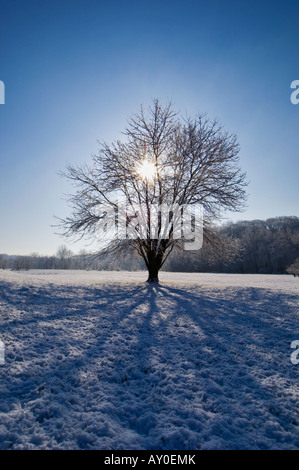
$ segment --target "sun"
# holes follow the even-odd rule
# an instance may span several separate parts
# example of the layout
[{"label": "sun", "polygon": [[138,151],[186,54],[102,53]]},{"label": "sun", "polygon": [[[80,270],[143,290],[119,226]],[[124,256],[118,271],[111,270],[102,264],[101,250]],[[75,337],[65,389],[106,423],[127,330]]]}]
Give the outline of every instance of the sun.
[{"label": "sun", "polygon": [[144,160],[139,166],[137,171],[139,176],[143,179],[149,180],[153,179],[153,178],[155,174],[155,164],[147,160]]}]

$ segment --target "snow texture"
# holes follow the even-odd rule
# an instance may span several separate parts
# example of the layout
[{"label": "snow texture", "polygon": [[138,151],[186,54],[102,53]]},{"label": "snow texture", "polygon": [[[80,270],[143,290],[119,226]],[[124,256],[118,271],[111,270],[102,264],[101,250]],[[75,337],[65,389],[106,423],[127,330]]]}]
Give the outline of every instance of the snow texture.
[{"label": "snow texture", "polygon": [[0,449],[94,449],[117,450],[276,449],[299,449],[298,382],[299,366],[291,362],[291,342],[299,339],[298,319],[299,311],[299,279],[285,275],[253,275],[161,273],[161,285],[146,285],[146,272],[40,271],[17,272],[1,271],[0,276],[0,340],[5,344],[5,364],[0,366]]}]

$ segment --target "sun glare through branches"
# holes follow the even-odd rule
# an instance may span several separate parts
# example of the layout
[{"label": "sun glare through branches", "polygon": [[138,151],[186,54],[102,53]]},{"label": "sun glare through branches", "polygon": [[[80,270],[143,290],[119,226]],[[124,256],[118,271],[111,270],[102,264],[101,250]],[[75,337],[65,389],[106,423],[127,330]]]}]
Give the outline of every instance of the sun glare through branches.
[{"label": "sun glare through branches", "polygon": [[138,166],[137,171],[137,172],[141,179],[146,180],[151,180],[154,178],[155,172],[155,164],[147,160],[145,160]]}]

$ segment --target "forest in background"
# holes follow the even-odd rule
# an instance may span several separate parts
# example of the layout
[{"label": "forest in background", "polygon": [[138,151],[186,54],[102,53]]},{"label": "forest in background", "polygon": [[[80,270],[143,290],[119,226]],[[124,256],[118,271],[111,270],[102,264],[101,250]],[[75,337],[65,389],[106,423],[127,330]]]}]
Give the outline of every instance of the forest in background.
[{"label": "forest in background", "polygon": [[[233,222],[229,222],[217,228],[221,242],[216,246],[209,245],[204,242],[202,249],[197,251],[181,251],[172,254],[161,270],[176,272],[204,272],[272,274],[299,273],[299,218],[294,216],[283,216],[264,220],[260,220]],[[27,256],[23,256],[0,254],[0,269],[24,270],[35,269],[64,269],[97,270],[141,270],[145,269],[143,260],[130,250],[116,257],[112,254],[96,257],[85,251],[75,254],[64,245],[61,245],[54,256],[44,256],[34,253]]]}]

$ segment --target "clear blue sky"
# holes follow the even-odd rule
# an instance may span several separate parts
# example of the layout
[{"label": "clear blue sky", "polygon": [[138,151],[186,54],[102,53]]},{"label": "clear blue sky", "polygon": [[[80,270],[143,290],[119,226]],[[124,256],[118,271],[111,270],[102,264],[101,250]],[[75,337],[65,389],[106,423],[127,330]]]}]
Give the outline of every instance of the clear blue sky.
[{"label": "clear blue sky", "polygon": [[[0,106],[0,253],[19,254],[53,254],[65,241],[53,232],[54,215],[63,217],[69,213],[64,195],[73,189],[57,175],[68,163],[77,164],[87,162],[98,147],[97,140],[111,141],[119,138],[131,113],[138,111],[140,104],[149,105],[154,97],[163,101],[173,100],[176,109],[191,116],[205,112],[212,118],[218,117],[227,130],[236,134],[241,145],[240,162],[250,181],[248,208],[243,214],[229,215],[231,220],[265,218],[286,215],[299,215],[299,105],[290,104],[291,82],[299,79],[298,47],[299,43],[299,1],[151,0],[126,1],[114,0],[0,0],[0,78],[5,84],[5,104]],[[69,247],[75,252],[82,248],[82,244]]]}]

